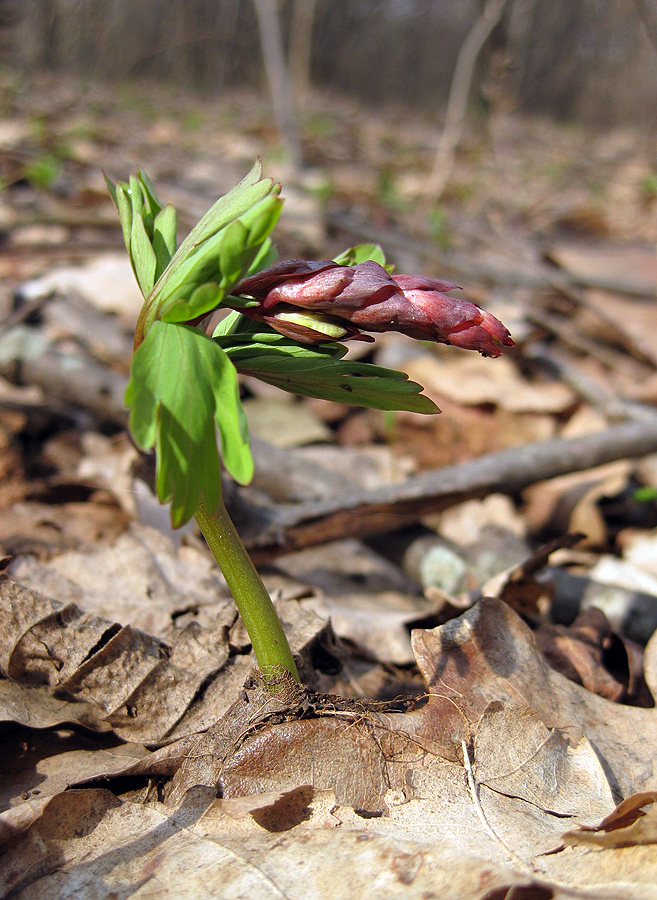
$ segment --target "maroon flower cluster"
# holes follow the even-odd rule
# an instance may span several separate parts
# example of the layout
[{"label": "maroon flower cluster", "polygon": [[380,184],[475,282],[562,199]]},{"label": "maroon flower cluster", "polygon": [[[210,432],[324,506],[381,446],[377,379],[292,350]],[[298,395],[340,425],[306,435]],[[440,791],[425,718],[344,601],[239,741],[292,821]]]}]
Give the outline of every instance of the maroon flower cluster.
[{"label": "maroon flower cluster", "polygon": [[345,267],[330,261],[310,261],[294,259],[276,264],[261,272],[240,282],[233,290],[233,294],[258,301],[260,305],[240,310],[247,316],[266,322],[281,333],[306,343],[353,339],[374,340],[363,332],[398,331],[413,338],[451,344],[466,349],[477,350],[485,356],[494,357],[501,355],[503,347],[513,347],[513,342],[507,329],[495,317],[468,301],[448,296],[443,292],[455,290],[456,284],[412,275],[391,275],[378,263],[369,261]]}]

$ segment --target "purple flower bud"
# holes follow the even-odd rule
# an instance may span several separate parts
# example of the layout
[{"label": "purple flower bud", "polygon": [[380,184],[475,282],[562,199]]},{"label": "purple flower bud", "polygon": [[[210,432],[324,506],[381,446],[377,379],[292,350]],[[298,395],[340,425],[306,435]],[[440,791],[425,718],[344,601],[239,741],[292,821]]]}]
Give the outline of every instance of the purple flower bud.
[{"label": "purple flower bud", "polygon": [[[233,291],[236,295],[256,299],[260,306],[242,309],[245,315],[264,321],[280,332],[303,342],[314,343],[329,340],[372,339],[361,332],[399,331],[413,338],[451,344],[466,349],[477,350],[485,356],[501,356],[502,347],[513,347],[513,342],[508,331],[495,317],[470,302],[448,296],[444,292],[456,289],[455,283],[410,275],[391,275],[375,261],[369,261],[350,266],[342,266],[330,261],[310,261],[294,259],[277,264],[239,283]],[[301,309],[313,314],[310,320],[292,314]],[[336,337],[342,329],[345,334]]]}]

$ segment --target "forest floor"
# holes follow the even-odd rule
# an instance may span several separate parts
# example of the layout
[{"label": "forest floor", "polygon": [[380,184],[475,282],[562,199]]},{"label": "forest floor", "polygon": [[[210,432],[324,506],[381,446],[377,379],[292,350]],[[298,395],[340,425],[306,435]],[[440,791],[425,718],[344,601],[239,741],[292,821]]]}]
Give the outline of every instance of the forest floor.
[{"label": "forest floor", "polygon": [[[350,100],[313,94],[299,116],[305,168],[295,172],[281,152],[268,105],[248,92],[213,101],[137,84],[111,88],[50,76],[25,83],[5,71],[0,78],[0,404],[0,723],[4,770],[0,783],[1,897],[256,897],[655,898],[657,814],[657,293],[657,155],[653,137],[628,128],[596,129],[505,114],[482,115],[468,123],[448,188],[438,202],[426,194],[438,125],[406,111],[363,109]],[[225,487],[228,504],[279,608],[307,685],[274,702],[253,673],[254,659],[222,577],[193,527],[173,533],[127,432],[123,400],[140,300],[102,173],[119,180],[143,166],[163,199],[178,207],[182,234],[250,169],[257,154],[283,189],[285,208],[275,235],[281,257],[330,258],[353,243],[379,242],[398,271],[451,279],[510,328],[517,347],[497,360],[387,334],[349,353],[408,373],[442,409],[441,416],[381,412],[295,397],[246,377],[242,386],[257,474],[249,488]]]}]

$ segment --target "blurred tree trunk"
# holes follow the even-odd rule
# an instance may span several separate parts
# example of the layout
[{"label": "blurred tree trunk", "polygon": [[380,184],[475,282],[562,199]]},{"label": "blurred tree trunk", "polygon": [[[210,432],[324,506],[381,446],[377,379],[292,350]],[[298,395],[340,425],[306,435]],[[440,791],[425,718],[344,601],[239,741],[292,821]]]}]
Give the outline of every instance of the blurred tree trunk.
[{"label": "blurred tree trunk", "polygon": [[38,22],[37,28],[40,36],[41,50],[39,64],[47,68],[52,67],[56,67],[57,61],[57,42],[56,38],[57,32],[58,4],[57,0],[42,0],[41,4],[37,6]]},{"label": "blurred tree trunk", "polygon": [[286,64],[276,0],[254,0],[265,68],[270,87],[277,125],[281,139],[292,164],[296,167],[301,166],[301,152],[289,74]]},{"label": "blurred tree trunk", "polygon": [[455,152],[461,137],[476,63],[483,46],[502,16],[506,0],[486,0],[483,9],[465,39],[459,52],[451,84],[444,127],[439,139],[432,172],[427,183],[426,192],[434,201],[440,198],[449,180],[453,168]]},{"label": "blurred tree trunk", "polygon": [[290,72],[296,100],[301,103],[307,98],[310,86],[310,73],[313,27],[316,8],[316,0],[294,0],[290,32],[290,47],[289,52]]},{"label": "blurred tree trunk", "polygon": [[657,51],[657,4],[656,0],[635,0],[640,15],[644,23],[648,36]]}]

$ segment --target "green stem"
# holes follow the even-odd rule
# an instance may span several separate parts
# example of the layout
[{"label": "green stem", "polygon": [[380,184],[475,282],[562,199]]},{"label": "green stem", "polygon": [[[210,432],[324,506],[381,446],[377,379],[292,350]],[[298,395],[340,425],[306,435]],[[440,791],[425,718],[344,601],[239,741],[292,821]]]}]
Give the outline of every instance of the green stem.
[{"label": "green stem", "polygon": [[229,516],[222,499],[218,508],[213,514],[209,514],[201,502],[195,517],[211,551],[223,573],[250,638],[259,667],[266,674],[284,667],[292,674],[296,681],[300,680],[294,660],[279,618],[269,595]]}]

